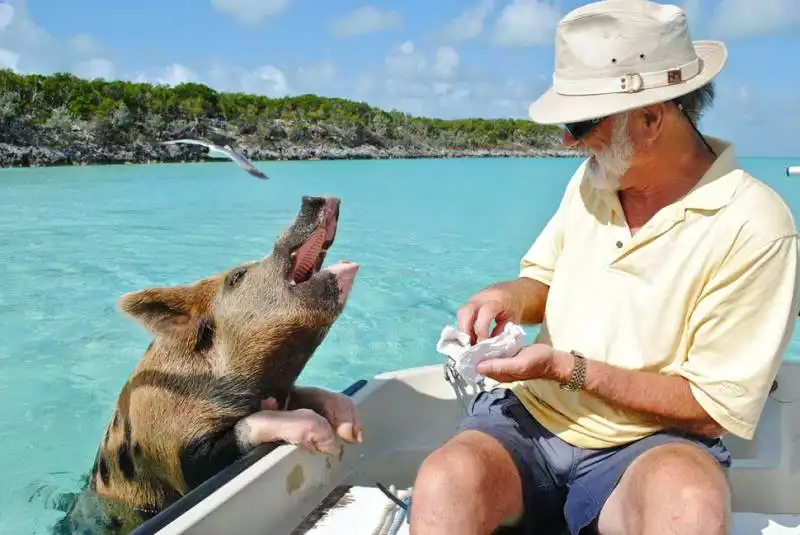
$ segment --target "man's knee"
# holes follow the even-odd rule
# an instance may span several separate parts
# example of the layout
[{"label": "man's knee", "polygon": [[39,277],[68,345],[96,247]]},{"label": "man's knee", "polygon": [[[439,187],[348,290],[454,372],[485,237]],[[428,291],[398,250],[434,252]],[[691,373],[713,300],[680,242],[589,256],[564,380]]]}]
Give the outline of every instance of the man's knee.
[{"label": "man's knee", "polygon": [[416,516],[445,516],[452,512],[463,517],[470,517],[472,522],[482,525],[491,526],[510,521],[522,513],[522,482],[513,460],[510,455],[500,443],[488,435],[477,431],[469,430],[458,434],[427,457],[420,467],[414,486],[414,499],[412,509],[412,525]]},{"label": "man's knee", "polygon": [[598,526],[601,534],[628,533],[674,533],[719,535],[728,534],[730,521],[730,492],[724,472],[717,461],[707,452],[696,446],[688,444],[670,444],[655,448],[641,455],[627,470],[601,512]]},{"label": "man's knee", "polygon": [[665,489],[674,489],[674,499],[682,503],[690,501],[703,501],[707,498],[722,506],[730,501],[730,491],[724,470],[709,452],[697,445],[677,443],[664,445],[653,449],[642,455],[630,468],[638,468],[642,475],[642,491],[646,492],[649,501],[661,501],[654,498],[664,495],[654,487],[661,486]]}]

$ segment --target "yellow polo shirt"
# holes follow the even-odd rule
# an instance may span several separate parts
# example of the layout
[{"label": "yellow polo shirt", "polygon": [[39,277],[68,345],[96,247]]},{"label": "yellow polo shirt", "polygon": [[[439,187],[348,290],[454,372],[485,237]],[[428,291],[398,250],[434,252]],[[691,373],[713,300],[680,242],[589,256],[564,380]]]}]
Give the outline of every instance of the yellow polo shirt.
[{"label": "yellow polo shirt", "polygon": [[[571,179],[559,207],[521,261],[521,274],[551,286],[539,340],[564,351],[577,350],[589,358],[619,367],[684,376],[699,404],[728,432],[751,439],[770,388],[792,334],[800,306],[800,261],[797,230],[792,214],[777,193],[738,167],[731,144],[709,137],[718,159],[696,186],[680,200],[662,209],[632,238],[616,193],[595,190],[583,177],[584,162]],[[539,422],[566,442],[586,448],[601,448],[627,443],[661,429],[636,413],[615,408],[587,393],[562,391],[556,381],[533,380],[508,384]]]}]

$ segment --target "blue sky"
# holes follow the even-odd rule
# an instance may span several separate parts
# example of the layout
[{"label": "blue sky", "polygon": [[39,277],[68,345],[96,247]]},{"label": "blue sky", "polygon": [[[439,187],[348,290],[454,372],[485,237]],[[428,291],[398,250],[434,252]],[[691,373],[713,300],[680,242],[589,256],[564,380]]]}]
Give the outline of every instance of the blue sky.
[{"label": "blue sky", "polygon": [[[569,0],[273,0],[0,0],[0,65],[24,72],[70,71],[82,76],[174,83],[187,80],[203,82],[219,90],[239,90],[275,96],[308,92],[363,100],[377,106],[437,117],[526,117],[527,106],[549,83],[553,61],[552,33],[557,19],[584,1]],[[800,155],[800,0],[674,0],[686,9],[695,39],[723,39],[729,47],[729,63],[718,81],[718,100],[701,125],[706,132],[738,142],[742,155]]]}]

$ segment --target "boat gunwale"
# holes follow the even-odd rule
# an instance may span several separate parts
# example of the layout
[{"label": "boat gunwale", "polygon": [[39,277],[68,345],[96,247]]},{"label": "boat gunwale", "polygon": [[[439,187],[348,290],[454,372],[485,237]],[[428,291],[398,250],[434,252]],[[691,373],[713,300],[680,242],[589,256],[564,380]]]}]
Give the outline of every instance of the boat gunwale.
[{"label": "boat gunwale", "polygon": [[[169,506],[131,531],[129,535],[153,535],[187,512],[250,467],[280,447],[285,444],[281,442],[260,445],[256,448],[193,489],[180,499]],[[369,383],[367,379],[358,379],[339,393],[351,397]]]}]

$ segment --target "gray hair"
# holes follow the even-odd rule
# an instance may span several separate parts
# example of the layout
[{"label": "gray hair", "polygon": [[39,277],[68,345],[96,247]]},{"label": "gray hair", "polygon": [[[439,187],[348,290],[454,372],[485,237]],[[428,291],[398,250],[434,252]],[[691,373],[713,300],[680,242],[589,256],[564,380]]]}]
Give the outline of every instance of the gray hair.
[{"label": "gray hair", "polygon": [[672,102],[681,107],[696,126],[702,115],[713,103],[715,95],[715,88],[712,80],[704,85],[687,94],[681,96],[672,100]]}]

